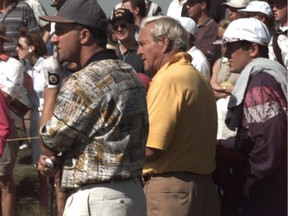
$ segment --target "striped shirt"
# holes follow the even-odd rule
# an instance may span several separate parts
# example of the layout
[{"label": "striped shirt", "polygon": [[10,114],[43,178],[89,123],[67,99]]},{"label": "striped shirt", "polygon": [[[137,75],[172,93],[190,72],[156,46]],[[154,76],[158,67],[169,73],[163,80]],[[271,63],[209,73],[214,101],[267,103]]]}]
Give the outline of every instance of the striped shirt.
[{"label": "striped shirt", "polygon": [[25,0],[26,3],[33,9],[35,17],[36,18],[38,23],[40,27],[44,27],[45,25],[49,24],[49,23],[45,21],[40,19],[40,16],[46,16],[47,14],[47,13],[45,9],[42,5],[40,1],[38,0]]},{"label": "striped shirt", "polygon": [[10,5],[7,13],[5,14],[4,14],[0,12],[0,23],[5,25],[6,27],[6,36],[10,37],[14,41],[12,42],[5,42],[4,45],[4,49],[7,53],[8,51],[12,57],[17,57],[16,47],[17,47],[18,40],[20,36],[19,28],[23,26],[27,27],[28,31],[32,31],[39,32],[40,35],[40,29],[36,19],[33,11],[25,2],[21,1],[18,2],[16,1]]}]

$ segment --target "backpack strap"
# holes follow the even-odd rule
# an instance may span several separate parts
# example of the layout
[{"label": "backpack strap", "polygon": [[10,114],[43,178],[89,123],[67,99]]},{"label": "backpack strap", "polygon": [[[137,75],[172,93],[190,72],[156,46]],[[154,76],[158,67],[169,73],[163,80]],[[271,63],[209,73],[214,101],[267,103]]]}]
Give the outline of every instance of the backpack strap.
[{"label": "backpack strap", "polygon": [[284,66],[285,66],[282,58],[281,52],[281,48],[279,47],[278,40],[279,35],[284,34],[288,33],[287,32],[287,29],[286,31],[278,33],[276,33],[273,37],[272,43],[273,49],[273,51],[275,55],[277,61]]}]

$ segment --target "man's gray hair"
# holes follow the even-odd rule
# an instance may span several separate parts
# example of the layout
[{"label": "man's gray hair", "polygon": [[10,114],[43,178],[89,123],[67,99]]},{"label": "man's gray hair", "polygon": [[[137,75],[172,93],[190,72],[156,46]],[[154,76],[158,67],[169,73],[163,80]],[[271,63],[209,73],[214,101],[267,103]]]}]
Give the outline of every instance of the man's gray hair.
[{"label": "man's gray hair", "polygon": [[185,51],[187,50],[188,40],[188,35],[187,31],[183,28],[179,21],[167,16],[151,16],[153,17],[148,17],[143,19],[140,26],[140,30],[146,26],[148,24],[153,22],[154,26],[151,32],[153,37],[154,41],[160,41],[164,36],[168,37],[172,45],[172,49],[176,50],[177,51]]}]

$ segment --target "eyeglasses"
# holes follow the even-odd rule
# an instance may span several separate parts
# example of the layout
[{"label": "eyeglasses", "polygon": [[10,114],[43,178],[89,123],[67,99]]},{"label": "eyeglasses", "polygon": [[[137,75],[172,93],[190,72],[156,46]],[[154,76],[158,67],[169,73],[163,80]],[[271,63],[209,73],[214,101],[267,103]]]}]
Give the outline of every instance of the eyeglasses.
[{"label": "eyeglasses", "polygon": [[118,25],[113,25],[112,29],[115,31],[118,30],[119,26],[121,29],[127,29],[127,25],[125,24],[122,24]]},{"label": "eyeglasses", "polygon": [[19,49],[23,49],[24,48],[22,44],[18,43],[17,46]]}]

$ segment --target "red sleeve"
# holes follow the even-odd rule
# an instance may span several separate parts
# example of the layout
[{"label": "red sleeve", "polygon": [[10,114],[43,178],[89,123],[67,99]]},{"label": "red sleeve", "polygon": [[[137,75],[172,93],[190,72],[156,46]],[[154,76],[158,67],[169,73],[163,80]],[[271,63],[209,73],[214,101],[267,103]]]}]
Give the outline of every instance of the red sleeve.
[{"label": "red sleeve", "polygon": [[0,91],[0,157],[2,156],[5,146],[6,140],[8,137],[10,133],[10,125],[9,112],[6,104],[5,99],[2,93]]}]

